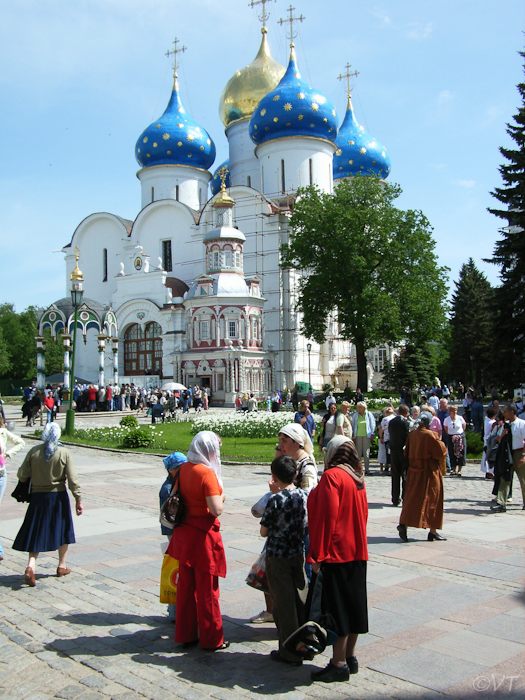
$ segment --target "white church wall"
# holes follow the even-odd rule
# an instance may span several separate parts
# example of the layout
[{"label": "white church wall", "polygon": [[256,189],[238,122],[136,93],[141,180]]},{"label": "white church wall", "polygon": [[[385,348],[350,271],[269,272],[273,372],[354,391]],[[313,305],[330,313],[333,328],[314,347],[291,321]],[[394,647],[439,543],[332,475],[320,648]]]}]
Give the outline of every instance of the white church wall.
[{"label": "white church wall", "polygon": [[226,131],[226,135],[229,143],[229,160],[230,180],[231,186],[236,186],[241,185],[248,186],[260,191],[261,187],[260,165],[254,151],[255,146],[249,135],[249,118],[237,121],[230,125]]},{"label": "white church wall", "polygon": [[98,330],[91,328],[87,330],[85,345],[84,338],[79,328],[77,331],[77,345],[75,353],[75,363],[74,372],[76,376],[95,384],[98,384],[98,372],[99,362],[97,337],[99,334]]},{"label": "white church wall", "polygon": [[201,209],[207,201],[208,185],[212,177],[209,171],[182,165],[157,165],[139,170],[137,176],[141,183],[141,195],[142,209],[154,201],[166,199],[172,199],[180,202],[195,210]]}]

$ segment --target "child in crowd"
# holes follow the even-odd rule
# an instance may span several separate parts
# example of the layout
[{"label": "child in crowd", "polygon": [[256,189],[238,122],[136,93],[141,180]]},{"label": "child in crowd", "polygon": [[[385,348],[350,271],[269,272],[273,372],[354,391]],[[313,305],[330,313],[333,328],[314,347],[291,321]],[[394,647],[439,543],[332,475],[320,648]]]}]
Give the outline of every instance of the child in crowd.
[{"label": "child in crowd", "polygon": [[[183,464],[187,462],[186,456],[181,452],[175,452],[165,457],[163,461],[164,465],[168,472],[168,474],[160,489],[159,494],[160,508],[171,494],[174,482],[173,478],[175,474],[175,470]],[[168,614],[171,620],[175,623],[176,609],[176,604],[168,604]],[[161,525],[161,531],[162,535],[166,535],[169,541],[173,532],[173,528],[169,528],[162,524]]]},{"label": "child in crowd", "polygon": [[269,482],[271,494],[261,519],[260,534],[267,538],[266,549],[266,570],[270,592],[273,604],[273,614],[279,637],[279,649],[271,652],[271,659],[299,667],[302,663],[302,659],[284,649],[284,641],[300,626],[304,623],[304,605],[307,594],[307,583],[305,574],[304,541],[307,513],[306,507],[307,497],[303,490],[295,487],[294,482],[297,466],[295,460],[288,456],[283,455],[274,459],[271,465],[272,475]]}]

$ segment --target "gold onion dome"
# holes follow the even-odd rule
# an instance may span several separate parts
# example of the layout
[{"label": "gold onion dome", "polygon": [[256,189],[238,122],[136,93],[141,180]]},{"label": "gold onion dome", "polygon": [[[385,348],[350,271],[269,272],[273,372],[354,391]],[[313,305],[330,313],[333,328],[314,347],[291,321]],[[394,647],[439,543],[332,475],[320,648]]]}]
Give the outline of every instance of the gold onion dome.
[{"label": "gold onion dome", "polygon": [[78,281],[83,282],[83,275],[82,271],[78,268],[79,254],[79,250],[77,246],[75,249],[75,267],[70,276],[71,281]]},{"label": "gold onion dome", "polygon": [[284,75],[286,69],[271,57],[267,36],[267,30],[263,27],[261,44],[257,55],[251,64],[237,72],[227,83],[220,98],[219,109],[220,117],[226,128],[233,122],[250,117],[263,97],[276,87]]}]

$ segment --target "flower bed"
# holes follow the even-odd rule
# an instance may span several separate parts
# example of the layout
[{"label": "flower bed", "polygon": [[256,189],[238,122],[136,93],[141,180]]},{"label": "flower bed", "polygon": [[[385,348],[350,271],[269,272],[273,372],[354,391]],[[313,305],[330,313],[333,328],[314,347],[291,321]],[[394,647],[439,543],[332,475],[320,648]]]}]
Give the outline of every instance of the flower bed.
[{"label": "flower bed", "polygon": [[[199,417],[194,420],[191,431],[193,435],[203,430],[210,430],[223,437],[256,438],[277,438],[280,429],[287,424],[293,422],[293,417],[289,412],[267,413],[254,413],[249,413],[228,415]],[[317,425],[322,421],[320,416],[312,414]]]},{"label": "flower bed", "polygon": [[79,429],[75,430],[73,440],[83,443],[105,446],[114,446],[130,448],[143,447],[148,447],[157,449],[162,451],[166,449],[166,445],[165,441],[162,437],[163,431],[152,425],[136,428],[119,425],[105,428],[99,428]]}]

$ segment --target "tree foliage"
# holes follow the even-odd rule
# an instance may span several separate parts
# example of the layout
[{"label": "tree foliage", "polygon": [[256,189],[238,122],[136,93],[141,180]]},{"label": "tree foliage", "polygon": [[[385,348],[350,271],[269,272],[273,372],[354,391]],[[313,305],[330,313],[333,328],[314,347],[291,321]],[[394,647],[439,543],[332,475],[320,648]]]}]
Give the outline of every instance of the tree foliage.
[{"label": "tree foliage", "polygon": [[383,381],[384,388],[394,388],[398,390],[404,386],[412,389],[426,385],[432,385],[437,374],[437,369],[436,354],[432,344],[426,342],[419,345],[409,342],[402,349],[394,365],[387,372]]},{"label": "tree foliage", "polygon": [[[515,142],[516,148],[499,148],[506,162],[498,168],[503,180],[503,186],[497,188],[491,193],[503,206],[498,209],[488,209],[491,213],[506,222],[506,226],[500,229],[501,238],[496,242],[492,259],[487,260],[500,267],[501,284],[495,291],[495,307],[497,311],[494,325],[495,343],[498,348],[500,379],[510,391],[525,375],[525,83],[521,82],[517,87],[521,98],[521,104],[513,118],[515,122],[507,124],[507,132]],[[525,58],[525,52],[520,52],[521,57]]]},{"label": "tree foliage", "polygon": [[0,306],[0,329],[4,340],[0,339],[0,346],[8,358],[7,368],[0,372],[0,378],[14,377],[27,379],[36,376],[36,359],[35,338],[37,334],[38,317],[36,308],[31,306],[21,313],[16,313],[14,305],[5,303]]},{"label": "tree foliage", "polygon": [[407,338],[416,343],[431,340],[443,326],[446,317],[447,269],[438,265],[429,222],[420,211],[396,209],[394,202],[401,193],[400,187],[381,182],[371,176],[341,181],[333,193],[325,193],[314,187],[300,188],[290,223],[291,229],[289,241],[281,247],[281,266],[304,273],[300,281],[298,309],[302,314],[302,332],[319,343],[325,341],[329,314],[335,311],[341,338],[352,340],[356,346],[358,365],[358,385],[366,386],[366,350],[384,342],[395,343]]},{"label": "tree foliage", "polygon": [[467,386],[471,384],[478,388],[483,383],[489,380],[494,346],[493,330],[493,288],[483,273],[478,270],[471,257],[461,268],[453,297],[450,323],[451,329],[451,357],[454,378]]}]

